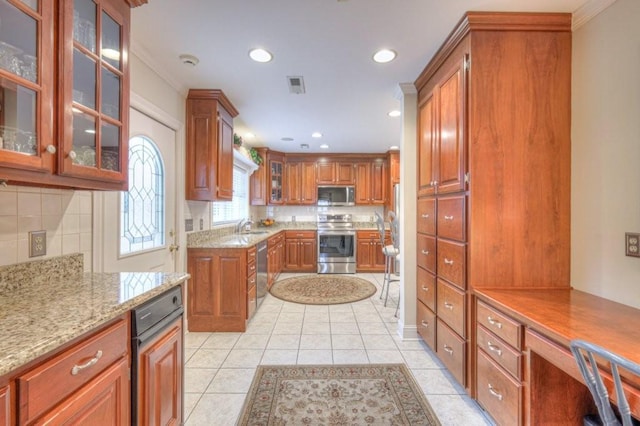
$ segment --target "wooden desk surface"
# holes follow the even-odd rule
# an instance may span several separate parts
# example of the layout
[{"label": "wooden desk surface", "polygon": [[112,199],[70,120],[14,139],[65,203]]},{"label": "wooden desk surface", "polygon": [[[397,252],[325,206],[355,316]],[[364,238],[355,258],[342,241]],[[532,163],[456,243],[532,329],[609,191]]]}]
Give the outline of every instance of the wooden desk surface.
[{"label": "wooden desk surface", "polygon": [[640,310],[574,289],[494,290],[474,289],[475,294],[481,299],[487,300],[527,326],[568,348],[571,339],[583,339],[604,347],[640,365]]}]

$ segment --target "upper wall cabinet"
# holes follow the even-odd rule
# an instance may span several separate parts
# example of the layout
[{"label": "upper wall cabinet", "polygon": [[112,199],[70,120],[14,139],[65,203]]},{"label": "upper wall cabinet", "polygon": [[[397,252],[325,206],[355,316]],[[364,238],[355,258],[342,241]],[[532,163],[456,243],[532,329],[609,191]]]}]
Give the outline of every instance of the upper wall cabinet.
[{"label": "upper wall cabinet", "polygon": [[317,183],[322,185],[329,184],[329,185],[336,184],[336,185],[343,184],[354,184],[354,178],[355,174],[354,169],[354,165],[352,162],[336,161],[328,161],[320,158],[317,163]]},{"label": "upper wall cabinet", "polygon": [[186,199],[191,200],[209,201],[220,200],[231,200],[233,195],[233,118],[238,115],[238,112],[221,90],[211,90],[191,89],[188,94],[186,107],[187,123],[186,162]]},{"label": "upper wall cabinet", "polygon": [[93,189],[123,190],[127,188],[127,170],[129,86],[128,61],[130,3],[123,0],[0,0],[0,14],[2,21],[0,28],[0,178],[15,183]]}]

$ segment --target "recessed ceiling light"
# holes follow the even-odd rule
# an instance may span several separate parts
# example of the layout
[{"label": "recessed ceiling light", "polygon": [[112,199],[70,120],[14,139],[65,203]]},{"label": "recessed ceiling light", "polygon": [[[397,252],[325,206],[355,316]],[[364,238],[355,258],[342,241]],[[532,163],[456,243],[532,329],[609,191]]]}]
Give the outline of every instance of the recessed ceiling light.
[{"label": "recessed ceiling light", "polygon": [[288,137],[283,137],[282,139],[281,137],[281,141],[288,142],[294,141],[294,138]]},{"label": "recessed ceiling light", "polygon": [[329,145],[325,144],[321,144],[319,147],[322,149],[328,149],[329,147]]},{"label": "recessed ceiling light", "polygon": [[323,134],[319,132],[315,132],[310,135],[314,138],[322,138]]},{"label": "recessed ceiling light", "polygon": [[253,139],[255,138],[255,134],[251,133],[252,132],[248,132],[246,133],[245,133],[244,137],[247,139]]},{"label": "recessed ceiling light", "polygon": [[389,149],[392,150],[399,150],[399,147],[395,145],[392,146],[391,145]]},{"label": "recessed ceiling light", "polygon": [[388,49],[382,49],[378,51],[373,55],[373,60],[378,63],[387,63],[395,59],[396,57],[396,52],[392,50]]},{"label": "recessed ceiling light", "polygon": [[273,59],[273,55],[271,53],[264,49],[260,48],[256,48],[249,51],[249,55],[253,60],[257,62],[264,63],[271,61]]},{"label": "recessed ceiling light", "polygon": [[303,149],[309,149],[309,145],[307,144],[300,144],[300,148]]},{"label": "recessed ceiling light", "polygon": [[393,117],[399,117],[401,115],[401,111],[397,110],[393,110],[388,113],[388,116]]}]

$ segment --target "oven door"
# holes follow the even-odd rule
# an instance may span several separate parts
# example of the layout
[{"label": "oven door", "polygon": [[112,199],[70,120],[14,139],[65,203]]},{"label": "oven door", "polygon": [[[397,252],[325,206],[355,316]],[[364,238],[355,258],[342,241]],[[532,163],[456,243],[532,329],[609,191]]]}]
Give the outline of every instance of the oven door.
[{"label": "oven door", "polygon": [[318,263],[354,263],[356,258],[355,231],[342,231],[334,230],[332,231],[318,231]]}]

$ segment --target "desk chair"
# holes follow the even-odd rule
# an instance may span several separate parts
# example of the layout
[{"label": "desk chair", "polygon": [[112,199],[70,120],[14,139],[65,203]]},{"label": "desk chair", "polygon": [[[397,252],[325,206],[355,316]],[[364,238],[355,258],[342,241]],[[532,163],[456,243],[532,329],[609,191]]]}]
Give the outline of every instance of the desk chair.
[{"label": "desk chair", "polygon": [[[594,356],[610,365],[610,370],[618,403],[618,408],[623,426],[631,426],[639,424],[631,418],[629,404],[623,390],[619,367],[633,374],[640,376],[640,365],[634,363],[608,351],[600,346],[581,340],[573,340],[569,345],[582,375],[595,401],[598,411],[600,424],[607,426],[616,426],[621,424],[611,406],[608,393],[601,376],[599,368],[595,360]],[[590,416],[586,416],[584,425],[599,424]]]},{"label": "desk chair", "polygon": [[[386,292],[384,305],[386,308],[389,293],[389,289],[391,282],[401,281],[398,279],[391,279],[391,267],[396,258],[399,254],[399,250],[394,247],[394,245],[386,245],[385,240],[385,224],[381,215],[376,211],[376,223],[380,238],[382,248],[382,252],[385,257],[385,266],[383,283],[380,295],[381,300],[386,286]],[[397,306],[395,315],[397,315]]]}]

